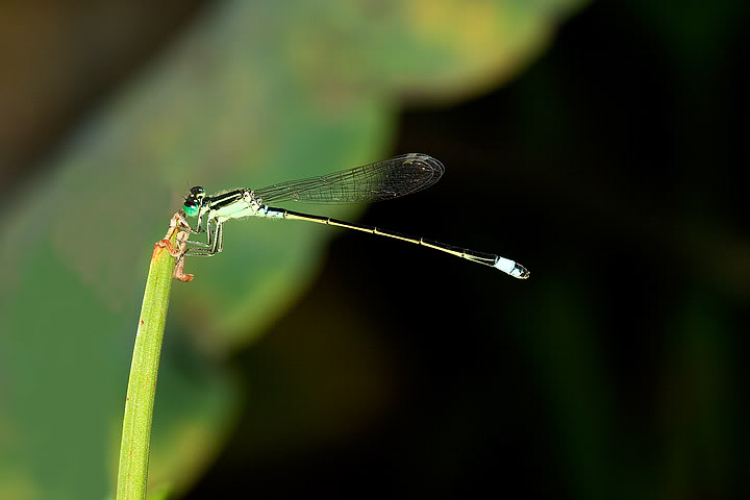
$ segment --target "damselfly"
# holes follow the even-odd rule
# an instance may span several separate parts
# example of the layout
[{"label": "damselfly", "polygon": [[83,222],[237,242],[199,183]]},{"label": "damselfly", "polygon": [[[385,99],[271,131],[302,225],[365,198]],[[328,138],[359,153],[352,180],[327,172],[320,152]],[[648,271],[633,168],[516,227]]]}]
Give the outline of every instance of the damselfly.
[{"label": "damselfly", "polygon": [[292,201],[319,204],[342,204],[388,200],[418,192],[435,184],[444,173],[444,166],[440,161],[427,155],[412,153],[386,160],[322,176],[286,182],[255,190],[248,188],[234,190],[207,196],[203,187],[194,186],[186,198],[183,208],[188,217],[198,216],[197,227],[193,232],[200,233],[207,232],[207,242],[191,242],[195,246],[189,247],[185,255],[213,256],[223,250],[223,226],[228,220],[255,217],[305,221],[351,229],[421,245],[500,270],[515,278],[526,279],[531,274],[525,267],[514,261],[494,254],[482,253],[392,231],[289,210],[267,205]]}]

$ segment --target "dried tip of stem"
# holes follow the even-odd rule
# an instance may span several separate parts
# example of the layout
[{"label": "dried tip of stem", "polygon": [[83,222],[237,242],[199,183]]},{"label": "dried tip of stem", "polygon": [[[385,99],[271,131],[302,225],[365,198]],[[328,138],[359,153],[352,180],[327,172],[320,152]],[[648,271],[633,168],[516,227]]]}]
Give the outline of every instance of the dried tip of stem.
[{"label": "dried tip of stem", "polygon": [[[154,252],[152,259],[156,256],[158,249],[166,248],[170,255],[178,259],[173,273],[174,278],[184,282],[189,282],[193,280],[194,274],[184,274],[184,258],[187,248],[187,242],[191,229],[185,218],[184,212],[180,209],[173,217],[170,222],[170,226],[165,237],[154,245]],[[170,241],[174,237],[176,248]]]}]

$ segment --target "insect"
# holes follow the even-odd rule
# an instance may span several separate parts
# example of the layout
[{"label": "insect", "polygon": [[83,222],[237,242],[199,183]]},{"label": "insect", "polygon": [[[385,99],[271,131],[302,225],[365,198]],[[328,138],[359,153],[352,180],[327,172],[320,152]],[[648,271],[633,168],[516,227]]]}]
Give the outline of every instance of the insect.
[{"label": "insect", "polygon": [[340,227],[412,243],[434,249],[473,262],[495,268],[515,278],[526,279],[531,274],[524,266],[512,260],[493,254],[478,252],[379,228],[274,207],[269,205],[291,201],[321,204],[342,204],[388,200],[397,198],[423,190],[435,184],[444,173],[444,165],[438,160],[425,154],[412,153],[322,176],[285,182],[259,189],[242,188],[208,196],[202,186],[193,187],[185,199],[183,210],[188,217],[198,217],[195,233],[207,233],[207,242],[190,242],[195,245],[187,249],[186,255],[212,256],[223,251],[224,224],[229,220],[251,217],[305,221]]}]

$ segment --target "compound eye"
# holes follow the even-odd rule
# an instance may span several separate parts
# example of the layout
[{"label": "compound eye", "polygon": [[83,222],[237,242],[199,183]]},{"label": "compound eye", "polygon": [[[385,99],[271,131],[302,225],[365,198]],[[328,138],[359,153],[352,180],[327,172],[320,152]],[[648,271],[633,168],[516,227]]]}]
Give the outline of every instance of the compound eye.
[{"label": "compound eye", "polygon": [[198,200],[191,196],[187,199],[185,201],[183,208],[187,216],[192,217],[198,214],[200,204]]},{"label": "compound eye", "polygon": [[199,197],[205,194],[205,191],[203,187],[199,186],[194,186],[196,187],[191,188],[190,192],[192,196]]}]

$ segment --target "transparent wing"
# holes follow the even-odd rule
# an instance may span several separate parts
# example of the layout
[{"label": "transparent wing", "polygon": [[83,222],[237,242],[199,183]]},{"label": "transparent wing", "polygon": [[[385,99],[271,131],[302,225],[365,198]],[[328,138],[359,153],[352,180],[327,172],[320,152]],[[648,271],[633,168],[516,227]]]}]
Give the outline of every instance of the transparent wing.
[{"label": "transparent wing", "polygon": [[255,190],[254,195],[259,202],[266,204],[288,201],[295,201],[322,204],[341,204],[380,201],[400,197],[426,189],[436,183],[444,172],[444,166],[440,161],[425,154],[410,153],[382,161],[322,176],[286,182]]}]

